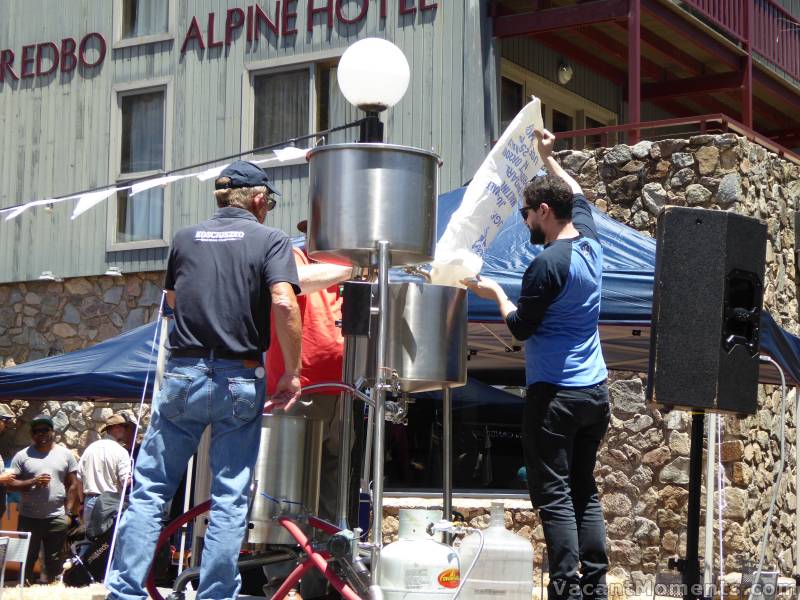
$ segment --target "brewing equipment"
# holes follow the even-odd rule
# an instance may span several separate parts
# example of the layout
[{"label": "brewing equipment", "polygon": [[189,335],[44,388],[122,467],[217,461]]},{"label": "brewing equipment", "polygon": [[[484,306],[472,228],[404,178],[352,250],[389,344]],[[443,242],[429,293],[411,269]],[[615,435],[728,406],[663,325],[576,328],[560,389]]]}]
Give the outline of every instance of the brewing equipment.
[{"label": "brewing equipment", "polygon": [[365,267],[374,266],[377,260],[375,243],[379,240],[390,241],[391,265],[405,265],[429,262],[433,258],[436,239],[436,215],[438,156],[431,152],[409,147],[378,143],[353,143],[317,147],[309,152],[309,216],[307,241],[309,253],[315,259],[343,264],[355,264]]},{"label": "brewing equipment", "polygon": [[[466,383],[466,358],[465,351],[468,325],[466,291],[455,287],[431,284],[420,281],[390,282],[388,296],[388,352],[386,365],[399,391],[410,393],[440,389],[444,385],[460,386]],[[362,337],[367,338],[365,375],[370,384],[376,380],[375,359],[378,341],[369,333],[377,331],[379,317],[374,309],[378,292],[377,285],[366,282],[347,282],[343,288],[345,307],[343,318],[343,333],[349,340]]]},{"label": "brewing equipment", "polygon": [[[290,534],[274,520],[277,515],[301,516],[309,512],[317,513],[319,499],[319,486],[323,433],[322,421],[283,414],[266,414],[262,416],[259,447],[252,450],[259,453],[254,470],[249,516],[247,544],[294,545],[294,541]],[[198,450],[197,473],[195,488],[195,505],[211,498],[211,473],[209,460],[210,440],[210,428],[202,436]],[[197,519],[195,526],[195,538],[202,538],[205,533],[207,514]]]}]

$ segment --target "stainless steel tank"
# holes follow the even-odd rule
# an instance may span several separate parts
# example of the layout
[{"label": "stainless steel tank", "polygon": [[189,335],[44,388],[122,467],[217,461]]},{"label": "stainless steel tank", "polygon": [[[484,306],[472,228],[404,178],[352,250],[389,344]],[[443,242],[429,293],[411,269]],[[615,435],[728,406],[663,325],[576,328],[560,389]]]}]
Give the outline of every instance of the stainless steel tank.
[{"label": "stainless steel tank", "polygon": [[[295,545],[295,540],[273,519],[279,515],[300,515],[306,510],[316,514],[319,502],[319,484],[323,436],[323,421],[282,414],[262,415],[260,443],[254,474],[254,482],[247,537],[248,544]],[[195,505],[210,498],[211,476],[209,462],[210,435],[207,429],[198,448],[197,477],[195,488]],[[205,535],[207,514],[197,518],[194,537],[201,537]],[[279,504],[268,498],[264,494],[282,502]]]},{"label": "stainless steel tank", "polygon": [[391,265],[406,265],[430,262],[434,255],[436,236],[436,206],[439,157],[434,153],[410,147],[377,143],[357,143],[321,146],[309,151],[309,201],[308,248],[311,256],[322,261],[369,266],[374,262],[376,241],[384,240],[391,243]]},{"label": "stainless steel tank", "polygon": [[[466,290],[454,287],[418,282],[389,283],[388,343],[387,366],[398,374],[402,391],[411,393],[439,389],[446,385],[453,387],[465,385],[467,376],[467,297]],[[373,316],[367,356],[367,377],[374,381],[377,338],[377,316]],[[377,283],[372,290],[377,295]]]}]

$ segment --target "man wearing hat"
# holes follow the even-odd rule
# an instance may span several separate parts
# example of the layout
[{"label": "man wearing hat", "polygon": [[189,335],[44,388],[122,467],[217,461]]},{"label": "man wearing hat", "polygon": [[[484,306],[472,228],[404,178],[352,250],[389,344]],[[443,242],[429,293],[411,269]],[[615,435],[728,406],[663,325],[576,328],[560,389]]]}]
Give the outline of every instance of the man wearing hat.
[{"label": "man wearing hat", "polygon": [[[264,171],[252,163],[238,160],[225,168],[214,183],[218,209],[211,219],[175,232],[169,256],[165,284],[167,301],[174,310],[174,325],[169,337],[170,356],[160,393],[154,403],[150,426],[143,439],[136,464],[129,508],[123,516],[113,564],[107,583],[112,600],[142,600],[148,597],[143,585],[152,560],[165,504],[171,499],[206,426],[211,426],[210,462],[212,471],[210,518],[204,545],[197,598],[236,599],[241,583],[238,567],[239,550],[245,533],[249,491],[260,433],[262,409],[290,408],[300,394],[300,318],[296,295],[300,290],[289,238],[284,232],[262,225],[276,195]],[[272,398],[265,404],[263,354],[270,341],[270,307],[274,309],[272,324],[282,347],[285,367]]]},{"label": "man wearing hat", "polygon": [[104,434],[103,438],[94,442],[87,447],[82,455],[78,465],[78,477],[81,483],[84,497],[83,522],[87,526],[98,495],[105,492],[121,493],[130,482],[130,456],[123,446],[126,441],[133,424],[124,414],[113,414],[106,421],[102,430]]},{"label": "man wearing hat", "polygon": [[[4,514],[7,506],[6,499],[6,489],[5,485],[14,478],[13,472],[7,471],[0,473],[0,519]],[[0,435],[4,432],[8,423],[16,417],[7,404],[0,404]],[[0,458],[0,468],[5,468],[5,463],[1,455]]]},{"label": "man wearing hat", "polygon": [[55,443],[53,420],[48,415],[40,414],[31,421],[30,425],[33,444],[18,452],[13,459],[10,469],[15,478],[7,483],[9,489],[21,492],[19,530],[31,532],[25,577],[28,582],[33,582],[33,568],[39,553],[40,545],[44,546],[46,580],[51,583],[62,573],[63,549],[69,527],[77,521],[78,495],[76,472],[77,462],[72,452],[63,446]]}]

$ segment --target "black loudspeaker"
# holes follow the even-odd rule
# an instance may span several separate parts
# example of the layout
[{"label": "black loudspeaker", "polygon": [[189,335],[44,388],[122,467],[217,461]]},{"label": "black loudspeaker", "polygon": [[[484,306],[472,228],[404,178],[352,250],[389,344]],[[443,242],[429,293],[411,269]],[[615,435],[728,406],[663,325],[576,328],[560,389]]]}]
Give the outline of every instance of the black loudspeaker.
[{"label": "black loudspeaker", "polygon": [[724,211],[669,206],[659,216],[657,224],[657,248],[653,300],[651,341],[647,398],[661,406],[740,414],[754,414],[757,409],[757,387],[759,364],[759,327],[762,304],[767,234],[766,224],[756,219]]}]

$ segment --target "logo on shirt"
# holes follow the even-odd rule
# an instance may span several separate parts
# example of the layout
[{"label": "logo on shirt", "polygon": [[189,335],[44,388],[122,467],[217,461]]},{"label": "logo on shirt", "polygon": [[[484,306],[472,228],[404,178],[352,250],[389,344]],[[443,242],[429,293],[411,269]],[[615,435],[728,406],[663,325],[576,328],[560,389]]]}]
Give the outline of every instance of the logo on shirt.
[{"label": "logo on shirt", "polygon": [[234,241],[242,239],[246,236],[243,231],[195,231],[195,241],[204,242],[217,242]]}]

